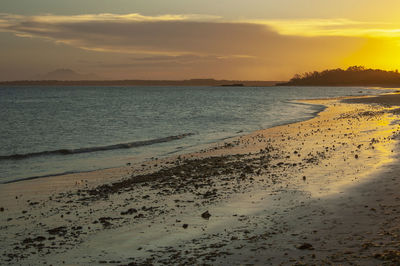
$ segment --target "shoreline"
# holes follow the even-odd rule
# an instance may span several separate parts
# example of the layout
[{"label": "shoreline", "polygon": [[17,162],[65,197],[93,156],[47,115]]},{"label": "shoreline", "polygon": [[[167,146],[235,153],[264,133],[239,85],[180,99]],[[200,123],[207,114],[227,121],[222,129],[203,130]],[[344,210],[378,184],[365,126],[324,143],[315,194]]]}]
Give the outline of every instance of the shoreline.
[{"label": "shoreline", "polygon": [[[38,126],[33,126],[32,131],[19,134],[11,134],[15,130],[10,126],[10,132],[5,134],[4,142],[8,139],[8,133],[11,142],[3,147],[6,148],[14,142],[15,148],[3,150],[0,160],[0,167],[4,170],[0,175],[0,182],[4,183],[12,180],[55,175],[71,172],[89,171],[114,167],[121,167],[128,163],[135,163],[155,157],[164,157],[172,155],[194,152],[202,144],[215,143],[226,137],[232,137],[243,131],[240,135],[251,133],[255,130],[268,128],[276,125],[296,122],[311,117],[317,108],[302,106],[288,103],[288,99],[303,97],[315,98],[315,93],[324,97],[336,95],[356,95],[381,93],[386,91],[365,88],[351,89],[346,88],[338,89],[312,89],[303,91],[299,89],[284,89],[284,93],[266,88],[253,90],[258,94],[268,97],[263,101],[261,97],[251,97],[252,100],[241,103],[239,95],[246,95],[253,92],[251,88],[243,93],[238,91],[233,100],[237,105],[247,107],[238,109],[234,107],[232,111],[224,107],[215,109],[222,110],[222,113],[216,112],[216,117],[226,117],[226,121],[219,121],[207,112],[205,122],[201,115],[194,114],[194,119],[186,120],[184,112],[174,111],[169,115],[165,115],[159,132],[152,129],[156,123],[150,122],[151,126],[145,126],[147,122],[143,124],[144,128],[139,130],[132,130],[117,126],[118,129],[108,132],[103,137],[100,131],[86,134],[82,134],[85,130],[85,125],[81,123],[70,123],[71,119],[64,120],[67,129],[65,134],[57,128],[52,129],[51,125],[42,121],[44,130],[52,133],[43,135],[49,140],[41,146],[34,143],[40,143],[40,130]],[[129,150],[120,150],[78,155],[77,152],[107,148],[111,146],[125,145],[142,141],[150,141],[190,132],[198,134],[183,141],[173,142]],[[114,120],[109,117],[103,121],[112,121],[100,124],[115,124],[122,125],[124,120]],[[279,95],[279,105],[270,104],[274,97],[267,96],[275,94]],[[194,89],[195,95],[203,95],[202,90]],[[69,133],[75,126],[78,130],[76,134]],[[57,139],[55,132],[66,137]],[[231,94],[227,89],[221,95]],[[96,123],[89,123],[90,127],[95,128]],[[25,158],[22,160],[7,160],[7,159]],[[252,106],[254,99],[258,106]],[[73,156],[61,155],[75,153]],[[82,92],[87,95],[91,90]],[[36,156],[49,155],[49,157],[38,157]],[[172,119],[177,115],[181,119]],[[64,121],[62,117],[53,117]],[[148,121],[153,121],[150,114]],[[286,90],[289,90],[290,94],[286,95]],[[35,107],[45,112],[43,108]],[[129,99],[125,104],[130,105]],[[76,98],[75,103],[81,101]],[[181,121],[187,121],[184,125]],[[29,141],[33,141],[30,147]],[[168,127],[169,123],[174,126]],[[107,131],[107,128],[101,129]]]},{"label": "shoreline", "polygon": [[[180,152],[169,152],[163,155],[155,155],[151,158],[165,158],[194,153],[199,150],[211,148],[221,143],[249,135],[257,131],[267,130],[274,127],[283,126],[306,121],[315,118],[319,113],[324,111],[327,107],[321,104],[316,104],[304,102],[301,100],[291,100],[286,103],[294,104],[312,106],[318,107],[318,109],[309,116],[302,118],[287,121],[287,122],[273,124],[269,127],[264,128],[242,134],[226,137],[209,142],[199,144],[194,146],[194,151],[187,151],[189,150],[193,150],[193,148],[187,148]],[[78,174],[91,173],[107,170],[126,167],[126,165],[120,165],[118,166],[112,166],[90,170],[74,170],[58,173],[54,173],[42,175],[23,177],[18,179],[0,182],[0,185],[4,184],[8,184],[43,178],[50,178],[54,177]],[[63,149],[52,151],[46,151],[33,153],[34,156],[47,156],[52,153],[61,156],[67,156],[74,153],[75,150],[88,150],[92,148],[78,148],[73,150]],[[161,140],[173,138],[173,140],[180,139],[188,136],[197,135],[193,133],[184,133],[179,135],[166,137],[158,139],[132,142],[133,143],[142,143],[155,142],[156,145]],[[0,156],[2,160],[16,160],[22,160],[26,157],[29,157],[33,154],[13,154],[15,155]],[[150,158],[143,158],[128,163],[129,165],[133,163],[136,164],[142,164],[153,160]],[[121,145],[127,145],[132,143],[122,143],[120,144],[113,144],[106,147],[111,147]],[[93,149],[100,148],[98,147],[94,147]]]},{"label": "shoreline", "polygon": [[[222,264],[245,262],[238,254],[244,253],[252,263],[269,258],[271,264],[289,259],[286,253],[300,261],[302,255],[301,242],[293,243],[286,238],[298,231],[297,225],[281,228],[285,223],[290,224],[284,213],[296,213],[303,208],[302,201],[313,208],[302,212],[311,213],[320,207],[314,200],[342,194],[343,187],[338,186],[342,181],[344,188],[368,180],[374,180],[379,171],[377,161],[389,165],[385,160],[393,154],[387,152],[393,149],[397,155],[399,151],[391,137],[399,128],[388,123],[396,120],[388,108],[346,104],[332,100],[308,100],[314,103],[327,103],[328,108],[308,120],[261,130],[217,144],[215,148],[173,157],[147,162],[141,167],[126,167],[95,172],[56,177],[49,183],[39,179],[8,184],[8,193],[0,186],[0,196],[7,219],[0,219],[0,239],[7,250],[3,255],[4,263],[29,262],[34,264],[48,261],[58,264],[72,257],[71,263],[78,264],[108,262],[112,264],[145,263],[190,263],[208,263],[216,261]],[[36,221],[39,216],[42,224],[25,230],[25,237],[17,234],[25,221]],[[265,252],[265,248],[271,243],[280,246],[281,257]],[[313,247],[315,253],[326,254],[314,242],[310,247],[305,244],[306,255]],[[99,255],[110,240],[113,244],[107,255]],[[186,240],[191,243],[183,254],[178,247]],[[368,179],[361,179],[362,172],[373,176]],[[318,262],[310,254],[306,262]],[[274,232],[264,232],[265,227],[274,228]],[[204,255],[200,248],[211,247]],[[207,211],[211,216],[207,219],[201,216]],[[16,241],[6,240],[6,236],[13,236]],[[144,232],[142,236],[133,233],[138,230]],[[38,255],[50,252],[44,259]],[[172,248],[163,250],[162,243]],[[82,250],[73,248],[78,242]],[[135,260],[127,258],[128,252]],[[319,222],[311,219],[311,223]]]}]

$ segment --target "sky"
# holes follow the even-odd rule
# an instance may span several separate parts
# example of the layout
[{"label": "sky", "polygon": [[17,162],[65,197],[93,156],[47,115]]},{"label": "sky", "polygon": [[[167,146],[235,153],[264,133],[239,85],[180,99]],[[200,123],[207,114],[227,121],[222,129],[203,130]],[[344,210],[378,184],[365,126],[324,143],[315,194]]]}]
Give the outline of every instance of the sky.
[{"label": "sky", "polygon": [[0,17],[0,80],[33,79],[45,73],[62,68],[71,69],[82,74],[94,74],[101,79],[179,79],[202,78],[245,80],[287,80],[297,73],[356,65],[393,70],[400,68],[400,0],[338,0],[334,1],[320,0],[201,0],[68,0],[1,0]]}]

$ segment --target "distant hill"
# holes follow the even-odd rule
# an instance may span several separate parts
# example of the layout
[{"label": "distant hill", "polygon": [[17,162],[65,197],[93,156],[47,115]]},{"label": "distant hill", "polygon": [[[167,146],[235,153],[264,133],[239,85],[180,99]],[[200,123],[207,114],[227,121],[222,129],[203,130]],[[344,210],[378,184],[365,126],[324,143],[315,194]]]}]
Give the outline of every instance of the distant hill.
[{"label": "distant hill", "polygon": [[57,80],[64,81],[75,80],[73,81],[82,80],[97,80],[99,79],[96,75],[92,74],[81,74],[74,71],[70,69],[66,69],[62,68],[61,69],[57,69],[53,71],[47,73],[43,75],[39,75],[33,79],[36,80]]},{"label": "distant hill", "polygon": [[279,83],[276,85],[289,86],[370,86],[393,87],[400,86],[400,73],[397,71],[386,71],[378,69],[368,69],[362,66],[353,66],[344,70],[339,68],[335,69],[325,70],[321,72],[313,71],[315,72],[308,72],[301,75],[297,74],[288,82],[284,83]]},{"label": "distant hill", "polygon": [[226,80],[204,79],[175,80],[88,80],[46,79],[41,80],[30,80],[10,81],[6,81],[0,82],[0,85],[16,86],[29,85],[56,86],[235,86],[262,87],[273,86],[280,81],[248,81]]}]

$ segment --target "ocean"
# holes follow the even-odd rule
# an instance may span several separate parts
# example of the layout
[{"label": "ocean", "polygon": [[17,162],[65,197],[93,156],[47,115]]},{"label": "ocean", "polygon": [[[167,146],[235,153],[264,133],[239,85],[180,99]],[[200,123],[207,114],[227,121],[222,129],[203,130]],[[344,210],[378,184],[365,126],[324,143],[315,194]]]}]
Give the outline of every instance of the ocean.
[{"label": "ocean", "polygon": [[48,86],[22,86],[10,87],[2,86],[0,90],[0,184],[31,178],[102,169],[138,163],[153,157],[162,157],[196,151],[213,143],[261,129],[308,119],[313,117],[322,110],[323,106],[296,103],[292,100],[344,96],[380,94],[388,90],[359,87],[108,87],[88,86],[84,87]]}]

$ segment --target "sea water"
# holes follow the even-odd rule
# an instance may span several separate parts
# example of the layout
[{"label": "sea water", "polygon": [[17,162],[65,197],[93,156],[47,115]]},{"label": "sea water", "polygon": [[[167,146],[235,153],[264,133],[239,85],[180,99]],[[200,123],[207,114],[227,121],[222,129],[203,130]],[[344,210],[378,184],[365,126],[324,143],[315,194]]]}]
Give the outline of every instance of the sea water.
[{"label": "sea water", "polygon": [[194,151],[215,142],[261,129],[311,118],[324,108],[322,106],[296,103],[292,100],[358,95],[377,94],[385,91],[378,89],[371,89],[360,87],[157,87],[41,86],[2,86],[0,90],[0,184],[36,177],[50,176],[65,173],[88,171],[126,165],[128,163],[138,163],[153,157],[162,157]]}]

